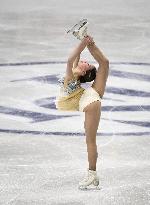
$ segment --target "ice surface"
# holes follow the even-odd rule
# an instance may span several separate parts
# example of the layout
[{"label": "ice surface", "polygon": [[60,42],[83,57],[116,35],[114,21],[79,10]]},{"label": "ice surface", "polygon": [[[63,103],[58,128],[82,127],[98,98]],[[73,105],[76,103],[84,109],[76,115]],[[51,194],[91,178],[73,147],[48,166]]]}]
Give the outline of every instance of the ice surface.
[{"label": "ice surface", "polygon": [[[119,0],[105,1],[97,0],[89,1],[83,0],[77,1],[61,0],[57,2],[53,0],[13,0],[13,2],[6,0],[1,0],[0,15],[0,140],[0,204],[21,205],[119,205],[150,205],[150,104],[150,13],[150,3],[145,0],[123,1]],[[97,164],[97,170],[100,178],[101,191],[78,191],[78,182],[84,177],[88,164],[83,122],[85,114],[77,112],[60,112],[55,109],[54,101],[58,91],[58,77],[64,73],[66,60],[70,51],[78,42],[74,37],[65,33],[69,27],[82,18],[87,18],[89,22],[89,32],[93,35],[96,42],[102,49],[110,61],[110,73],[107,83],[106,91],[102,103],[102,111],[101,120],[97,135],[97,143],[99,156]],[[82,55],[94,63],[92,58],[86,50]]]}]

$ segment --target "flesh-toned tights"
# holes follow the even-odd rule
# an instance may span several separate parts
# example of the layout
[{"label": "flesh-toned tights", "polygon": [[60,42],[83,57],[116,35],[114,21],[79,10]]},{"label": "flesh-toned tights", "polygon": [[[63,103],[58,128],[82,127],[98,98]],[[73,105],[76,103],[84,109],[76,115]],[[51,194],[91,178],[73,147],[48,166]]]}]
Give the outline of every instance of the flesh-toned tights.
[{"label": "flesh-toned tights", "polygon": [[85,115],[85,119],[84,124],[86,139],[87,149],[88,155],[89,169],[92,170],[96,170],[96,166],[98,154],[97,151],[96,136],[99,123],[100,119],[101,111],[101,103],[99,101],[95,101],[89,105],[84,109]]}]

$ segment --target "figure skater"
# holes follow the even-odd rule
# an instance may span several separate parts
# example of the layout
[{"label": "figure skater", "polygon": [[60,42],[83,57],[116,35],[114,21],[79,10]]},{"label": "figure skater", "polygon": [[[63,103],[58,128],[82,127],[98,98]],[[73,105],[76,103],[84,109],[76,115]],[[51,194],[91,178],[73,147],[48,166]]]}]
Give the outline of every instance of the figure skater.
[{"label": "figure skater", "polygon": [[[101,114],[101,100],[104,94],[107,79],[109,70],[109,62],[100,49],[96,45],[92,37],[88,35],[83,37],[81,41],[69,56],[67,63],[66,72],[64,78],[60,82],[60,95],[56,99],[56,108],[59,110],[74,111],[80,111],[85,113],[85,117],[84,126],[86,138],[87,149],[89,166],[86,171],[88,171],[86,176],[79,184],[79,189],[87,189],[88,185],[93,185],[98,189],[99,182],[99,178],[97,174],[96,167],[97,159],[98,157],[96,140],[96,136]],[[92,65],[90,65],[86,60],[80,60],[80,53],[87,47],[89,51],[99,65],[97,69]],[[93,81],[92,85],[89,88],[85,89],[81,87],[81,83],[89,82]]]}]

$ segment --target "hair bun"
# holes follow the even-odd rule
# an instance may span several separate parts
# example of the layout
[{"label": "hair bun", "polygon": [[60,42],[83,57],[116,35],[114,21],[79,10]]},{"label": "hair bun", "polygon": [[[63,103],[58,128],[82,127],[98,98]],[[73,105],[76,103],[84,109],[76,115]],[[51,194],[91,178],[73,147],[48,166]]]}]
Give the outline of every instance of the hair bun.
[{"label": "hair bun", "polygon": [[81,83],[89,82],[93,81],[96,77],[96,72],[97,72],[95,67],[93,65],[93,68],[87,71],[85,75],[84,76],[80,76],[80,78],[79,79]]}]

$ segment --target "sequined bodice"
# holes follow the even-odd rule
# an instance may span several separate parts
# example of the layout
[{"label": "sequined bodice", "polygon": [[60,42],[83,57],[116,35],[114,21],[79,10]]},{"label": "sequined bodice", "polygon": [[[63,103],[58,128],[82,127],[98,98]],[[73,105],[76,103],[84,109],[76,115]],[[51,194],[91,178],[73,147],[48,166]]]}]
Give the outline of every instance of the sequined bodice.
[{"label": "sequined bodice", "polygon": [[80,80],[74,79],[73,79],[69,81],[68,82],[66,86],[66,88],[64,84],[65,77],[64,77],[58,80],[60,84],[61,91],[63,91],[65,95],[68,95],[72,93],[77,90],[77,89],[81,87],[80,84]]}]

